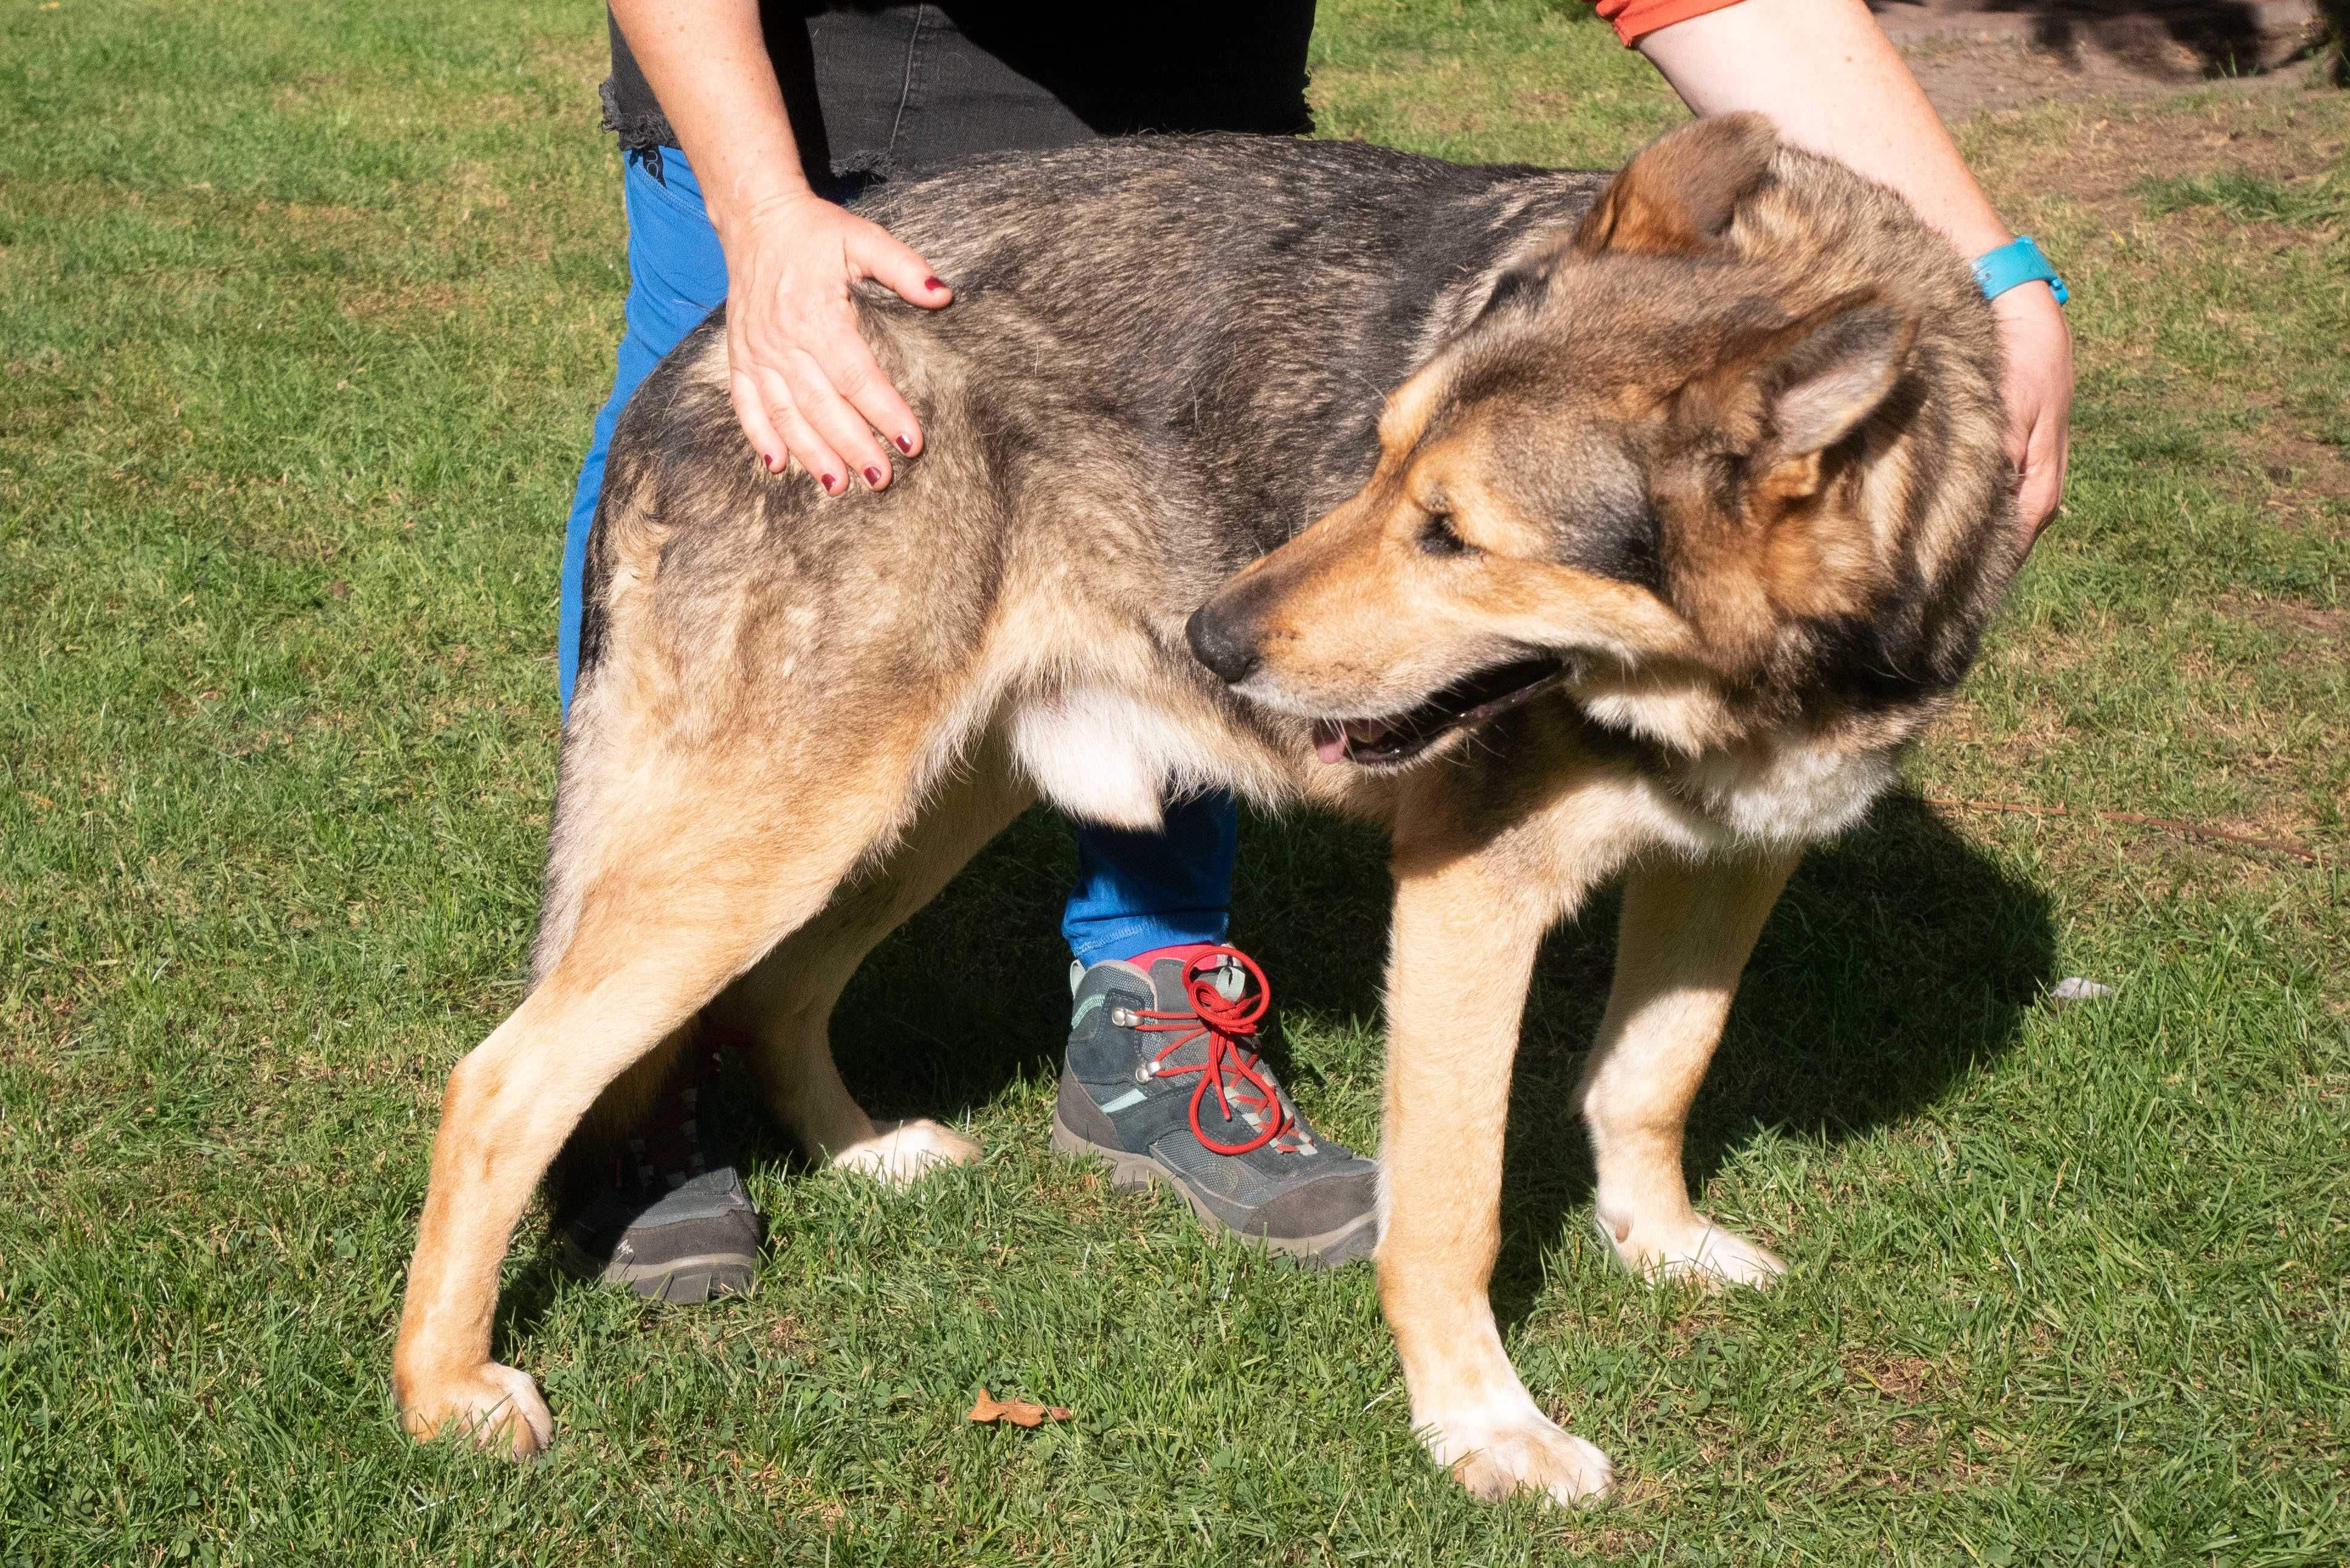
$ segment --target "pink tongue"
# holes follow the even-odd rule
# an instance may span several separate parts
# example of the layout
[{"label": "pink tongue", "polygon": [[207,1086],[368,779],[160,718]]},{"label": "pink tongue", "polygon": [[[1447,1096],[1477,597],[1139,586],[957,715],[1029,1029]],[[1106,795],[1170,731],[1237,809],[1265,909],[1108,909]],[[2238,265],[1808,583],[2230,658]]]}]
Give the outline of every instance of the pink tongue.
[{"label": "pink tongue", "polygon": [[1335,723],[1320,722],[1314,727],[1316,757],[1324,763],[1337,763],[1347,757],[1347,741],[1342,728]]}]

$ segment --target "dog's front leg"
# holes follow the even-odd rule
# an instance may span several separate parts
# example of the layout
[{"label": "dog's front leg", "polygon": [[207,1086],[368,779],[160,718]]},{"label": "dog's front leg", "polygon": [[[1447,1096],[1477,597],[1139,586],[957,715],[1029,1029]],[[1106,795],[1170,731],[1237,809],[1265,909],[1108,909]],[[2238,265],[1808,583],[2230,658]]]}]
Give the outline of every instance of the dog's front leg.
[{"label": "dog's front leg", "polygon": [[1512,1065],[1533,959],[1557,902],[1482,857],[1434,857],[1416,867],[1400,855],[1388,1000],[1388,1058],[1382,1154],[1386,1210],[1378,1262],[1382,1303],[1399,1345],[1416,1428],[1434,1459],[1479,1496],[1499,1499],[1523,1486],[1566,1503],[1592,1498],[1610,1483],[1610,1464],[1597,1448],[1565,1432],[1538,1410],[1510,1364],[1490,1306],[1487,1286],[1499,1247],[1499,1195]]},{"label": "dog's front leg", "polygon": [[1683,1131],[1689,1109],[1719,1041],[1737,985],[1754,942],[1800,855],[1785,852],[1731,862],[1695,866],[1667,862],[1637,868],[1626,881],[1614,989],[1584,1079],[1582,1097],[1597,1169],[1596,1221],[1624,1263],[1645,1277],[1687,1276],[1710,1283],[1764,1284],[1784,1269],[1769,1251],[1715,1226],[1690,1204],[1682,1165]]}]

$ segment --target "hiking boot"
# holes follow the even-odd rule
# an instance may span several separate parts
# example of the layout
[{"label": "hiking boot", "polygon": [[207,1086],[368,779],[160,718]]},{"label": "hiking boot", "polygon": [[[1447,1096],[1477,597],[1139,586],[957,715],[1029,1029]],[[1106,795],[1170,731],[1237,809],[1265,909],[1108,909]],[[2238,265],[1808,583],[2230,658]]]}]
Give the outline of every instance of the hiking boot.
[{"label": "hiking boot", "polygon": [[700,1134],[698,1102],[702,1086],[716,1070],[717,1052],[698,1040],[688,1049],[624,1155],[612,1162],[609,1175],[577,1199],[561,1231],[560,1264],[576,1276],[626,1285],[645,1300],[691,1305],[748,1289],[755,1273],[762,1238],[761,1217],[733,1168],[706,1166]]},{"label": "hiking boot", "polygon": [[1201,1218],[1312,1266],[1329,1267],[1372,1255],[1377,1239],[1377,1164],[1315,1135],[1260,1058],[1247,1046],[1270,1002],[1263,973],[1247,957],[1227,947],[1202,947],[1181,956],[1144,955],[1149,968],[1114,960],[1075,972],[1072,1026],[1051,1137],[1055,1150],[1105,1159],[1121,1189],[1162,1182],[1180,1190]]},{"label": "hiking boot", "polygon": [[755,1273],[761,1240],[761,1219],[736,1171],[720,1166],[665,1189],[611,1187],[598,1195],[563,1228],[562,1265],[576,1276],[626,1285],[644,1299],[672,1304],[699,1304],[717,1296],[747,1291]]}]

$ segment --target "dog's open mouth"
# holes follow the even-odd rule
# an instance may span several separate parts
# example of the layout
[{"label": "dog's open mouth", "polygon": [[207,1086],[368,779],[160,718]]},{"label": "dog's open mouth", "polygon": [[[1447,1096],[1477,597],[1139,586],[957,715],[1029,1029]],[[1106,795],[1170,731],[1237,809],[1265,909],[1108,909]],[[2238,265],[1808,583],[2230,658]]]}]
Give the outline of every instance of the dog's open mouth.
[{"label": "dog's open mouth", "polygon": [[1326,763],[1347,760],[1367,767],[1392,766],[1412,760],[1448,732],[1478,725],[1525,702],[1562,679],[1565,667],[1559,658],[1523,659],[1482,671],[1449,685],[1415,709],[1387,719],[1316,722],[1314,732],[1317,757]]}]

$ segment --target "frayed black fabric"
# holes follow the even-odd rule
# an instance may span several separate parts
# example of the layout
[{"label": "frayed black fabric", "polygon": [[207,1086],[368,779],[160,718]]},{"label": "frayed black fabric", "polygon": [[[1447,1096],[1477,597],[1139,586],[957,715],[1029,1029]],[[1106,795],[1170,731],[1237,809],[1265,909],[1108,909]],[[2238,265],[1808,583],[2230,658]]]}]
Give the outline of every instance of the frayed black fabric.
[{"label": "frayed black fabric", "polygon": [[648,152],[648,167],[660,179],[659,149],[679,145],[665,115],[656,107],[650,110],[632,109],[624,104],[618,80],[608,78],[599,87],[603,129],[616,136],[620,151]]}]

